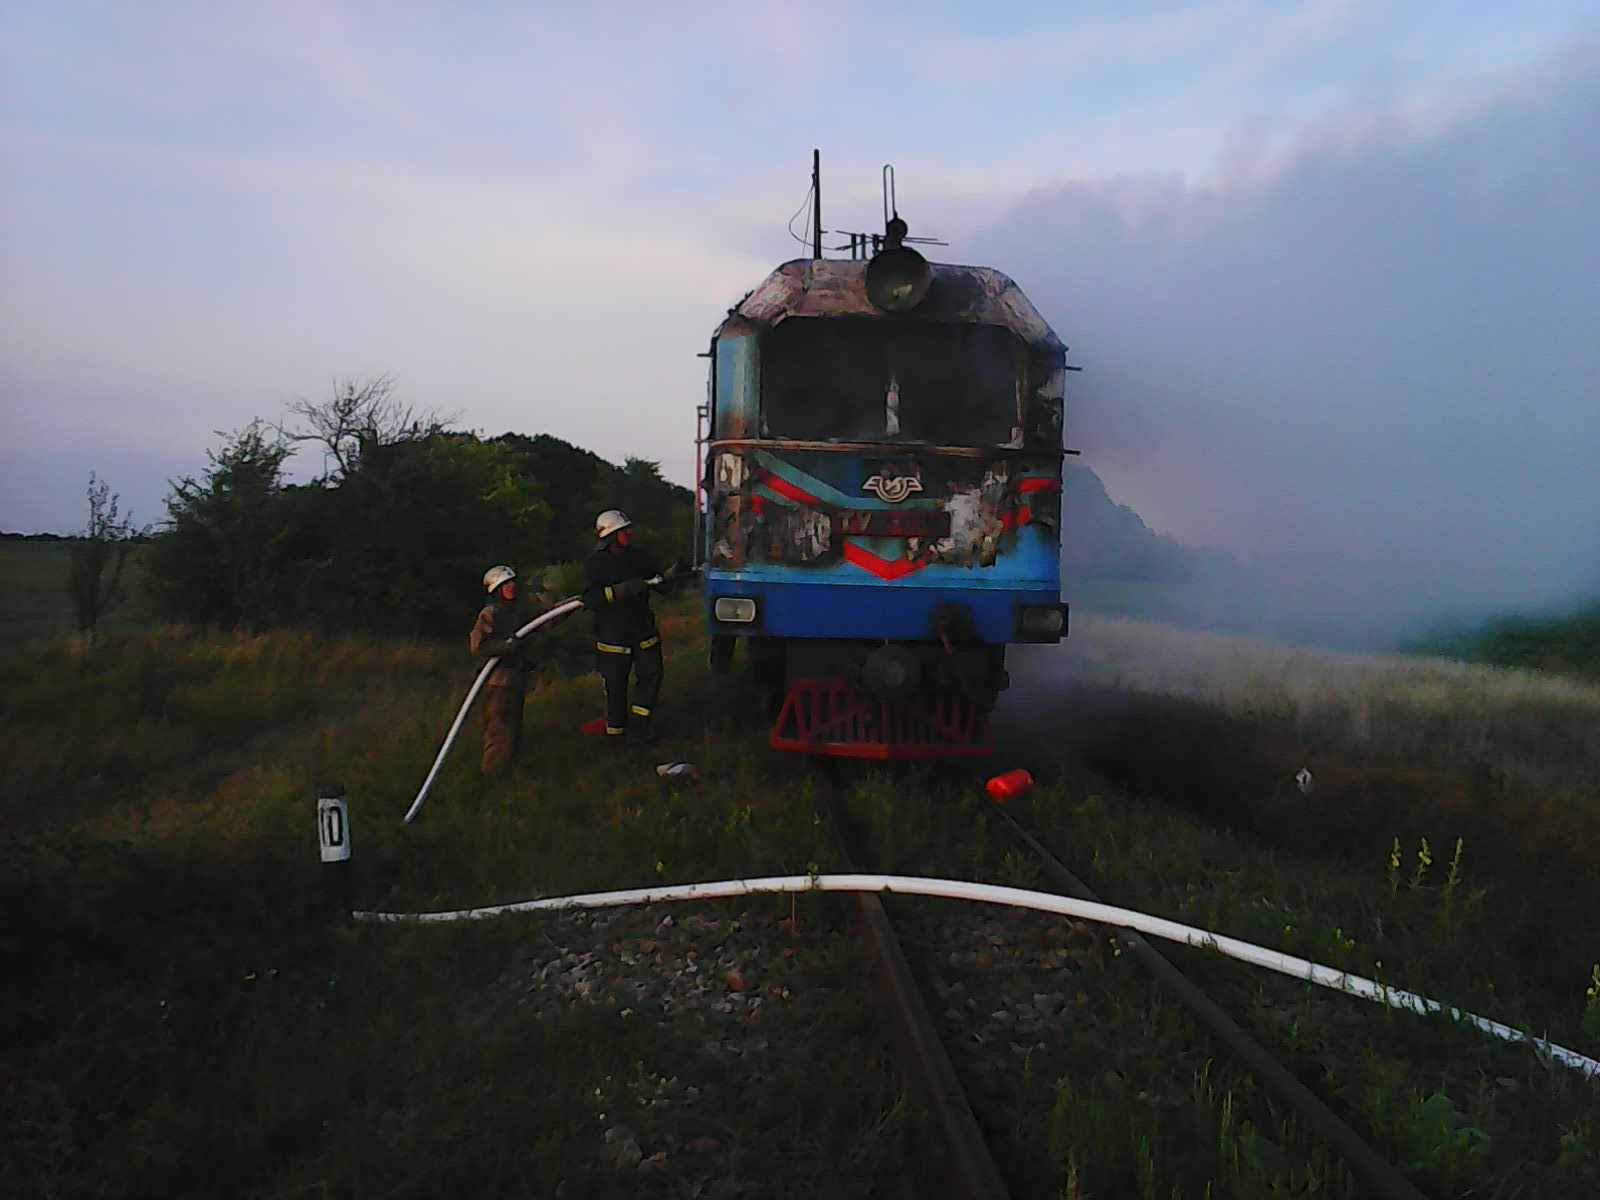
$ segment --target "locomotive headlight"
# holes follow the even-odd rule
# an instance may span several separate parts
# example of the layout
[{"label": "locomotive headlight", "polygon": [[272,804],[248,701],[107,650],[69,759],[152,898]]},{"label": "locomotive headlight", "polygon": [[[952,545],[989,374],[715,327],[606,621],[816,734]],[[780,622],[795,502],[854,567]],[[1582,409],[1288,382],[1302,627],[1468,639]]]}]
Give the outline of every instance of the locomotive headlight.
[{"label": "locomotive headlight", "polygon": [[753,623],[756,617],[757,608],[755,599],[740,597],[719,597],[714,601],[713,614],[717,621],[729,623]]},{"label": "locomotive headlight", "polygon": [[1019,636],[1024,640],[1045,639],[1059,639],[1066,629],[1066,609],[1064,605],[1024,605],[1017,610],[1017,628]]},{"label": "locomotive headlight", "polygon": [[869,298],[876,307],[888,312],[906,312],[918,306],[927,295],[931,282],[931,268],[922,255],[905,246],[892,246],[873,257],[866,268],[865,285]]}]

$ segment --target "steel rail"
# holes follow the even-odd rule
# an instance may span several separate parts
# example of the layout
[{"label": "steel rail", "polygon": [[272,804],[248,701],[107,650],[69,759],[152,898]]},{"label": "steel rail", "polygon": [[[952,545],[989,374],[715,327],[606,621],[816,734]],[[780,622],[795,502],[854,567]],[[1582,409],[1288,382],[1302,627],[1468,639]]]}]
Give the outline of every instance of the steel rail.
[{"label": "steel rail", "polygon": [[[1385,1200],[1426,1200],[1425,1195],[1206,994],[1142,936],[1124,928],[1114,936],[1148,972],[1187,1007],[1204,1028],[1220,1040],[1267,1089],[1305,1118],[1346,1161],[1354,1172]],[[1035,855],[1049,879],[1062,894],[1091,903],[1104,902],[1008,813],[990,803],[984,809]]]},{"label": "steel rail", "polygon": [[[857,894],[864,941],[874,961],[880,986],[873,991],[889,1022],[904,1074],[911,1077],[941,1130],[948,1158],[937,1195],[985,1200],[1007,1200],[1009,1193],[962,1087],[880,897],[871,893]],[[837,810],[832,782],[823,770],[818,807],[826,829],[848,872],[856,870],[844,822]]]}]

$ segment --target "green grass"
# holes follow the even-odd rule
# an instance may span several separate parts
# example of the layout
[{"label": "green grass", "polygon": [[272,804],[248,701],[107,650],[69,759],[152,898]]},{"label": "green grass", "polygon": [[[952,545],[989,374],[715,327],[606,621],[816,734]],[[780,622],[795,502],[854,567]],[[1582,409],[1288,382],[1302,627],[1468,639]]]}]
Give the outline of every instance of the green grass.
[{"label": "green grass", "polygon": [[[635,1194],[642,1177],[607,1151],[606,1133],[624,1123],[641,1146],[685,1171],[695,1133],[719,1129],[704,1195],[749,1194],[756,1181],[791,1176],[822,1196],[862,1183],[884,1194],[916,1194],[920,1120],[893,1082],[851,944],[836,935],[837,901],[801,901],[799,927],[777,934],[787,901],[754,906],[752,920],[771,922],[774,963],[762,973],[764,1054],[758,1066],[706,1065],[697,1016],[640,1020],[623,986],[655,984],[650,967],[598,948],[623,991],[539,1009],[517,965],[570,931],[554,916],[442,928],[340,925],[323,917],[314,830],[315,779],[341,779],[349,794],[359,906],[410,911],[730,874],[803,872],[824,853],[799,786],[759,752],[760,730],[732,717],[712,719],[697,641],[683,630],[692,600],[677,603],[668,622],[667,752],[699,762],[706,776],[698,787],[665,789],[638,756],[609,754],[574,731],[600,704],[598,683],[547,669],[527,702],[527,748],[513,777],[489,784],[477,776],[478,725],[470,724],[417,824],[399,822],[474,669],[463,648],[280,634],[240,638],[166,630],[25,653],[6,663],[0,745],[11,788],[0,843],[0,1075],[0,1193],[23,1195],[360,1195]],[[636,1094],[646,1079],[694,1078],[702,1092],[694,1107],[653,1108]]]},{"label": "green grass", "polygon": [[[1044,784],[1021,809],[1025,822],[1108,901],[1185,921],[1417,990],[1600,1057],[1600,992],[1594,981],[1600,885],[1592,851],[1600,836],[1600,692],[1591,685],[1529,672],[1384,656],[1343,655],[1107,618],[1084,618],[1059,656],[1053,690],[1037,679],[1002,731],[1004,765],[1027,765]],[[1074,1018],[1003,1077],[969,1076],[968,1087],[1008,1117],[1007,1171],[1019,1194],[1152,1195],[1362,1195],[1344,1168],[1218,1053],[1106,940],[1071,950],[1065,962],[1027,949],[1040,932],[1009,916],[1004,922],[1020,952],[968,972],[967,984],[1017,996],[1065,992]],[[1171,954],[1428,1195],[1591,1196],[1600,1185],[1600,1086],[1445,1020],[1425,1020],[1177,948]],[[849,800],[883,867],[1032,886],[1032,865],[978,815],[976,780],[865,772]],[[949,976],[950,906],[900,901],[892,910],[927,950],[923,972]],[[1315,775],[1309,795],[1293,784],[1302,765]]]},{"label": "green grass", "polygon": [[[1045,783],[1019,810],[1022,819],[1108,901],[1178,919],[1414,989],[1600,1057],[1584,991],[1589,972],[1580,953],[1567,957],[1565,972],[1530,970],[1556,925],[1553,894],[1479,868],[1471,840],[1452,868],[1453,847],[1404,846],[1394,869],[1382,824],[1369,824],[1370,852],[1351,850],[1349,842],[1285,849],[1267,828],[1231,832],[1165,803],[1131,797],[1079,766],[1060,767],[1037,749],[1013,748]],[[1105,936],[1070,923],[1063,942],[1056,922],[1009,913],[992,916],[1006,944],[975,959],[951,953],[964,916],[955,904],[899,900],[891,911],[916,946],[925,979],[962,982],[976,996],[1064,995],[1069,1017],[1038,1046],[1010,1046],[1009,1071],[966,1072],[964,1081],[997,1130],[998,1151],[1016,1194],[1279,1196],[1365,1194],[1342,1163],[1220,1052]],[[1428,1195],[1590,1196],[1600,1178],[1600,1089],[1570,1071],[1541,1064],[1534,1054],[1441,1019],[1419,1019],[1188,949],[1163,948]],[[980,813],[973,782],[868,773],[852,787],[848,802],[883,868],[1032,886],[1034,869]],[[1588,954],[1595,945],[1580,929],[1574,936]]]},{"label": "green grass", "polygon": [[[315,781],[340,779],[349,791],[358,905],[415,912],[622,886],[827,868],[830,862],[798,764],[769,752],[749,693],[712,691],[689,597],[667,606],[666,756],[700,764],[699,786],[664,788],[644,761],[574,735],[600,707],[581,617],[540,643],[541,674],[528,699],[525,754],[508,780],[477,776],[478,724],[471,721],[416,825],[399,823],[475,668],[462,646],[278,633],[252,638],[164,628],[19,649],[0,664],[0,1194],[86,1196],[626,1195],[667,1188],[613,1157],[618,1128],[704,1194],[922,1194],[929,1132],[892,1077],[836,897],[693,909],[715,924],[655,932],[661,910],[598,927],[548,915],[444,927],[344,926],[323,916],[314,829]],[[1022,810],[1028,823],[1106,897],[1419,989],[1600,1055],[1600,1000],[1588,997],[1597,886],[1582,726],[1589,690],[1501,673],[1283,654],[1115,623],[1078,629],[1089,708],[1048,713],[1071,738],[1005,743],[1003,763],[1031,766],[1044,784]],[[915,957],[954,997],[1062,995],[1060,1018],[1040,1047],[993,1045],[1003,1065],[966,1079],[1016,1195],[1357,1196],[1346,1169],[1149,987],[1112,940],[1089,927],[947,904],[895,902]],[[1595,1088],[1484,1037],[1184,951],[1180,961],[1429,1194],[1589,1196],[1600,1183],[1600,1101]],[[846,799],[885,868],[1029,885],[1037,876],[981,815],[971,772],[859,770]],[[764,998],[759,1063],[706,1057],[711,1020],[693,1007],[671,1017],[639,1003],[691,949],[711,964],[726,943],[764,950],[743,969]],[[589,996],[529,985],[556,947],[590,954],[608,982]],[[1309,752],[1320,783],[1309,798],[1282,785]],[[1186,694],[1156,694],[1178,658],[1190,673]],[[1116,661],[1126,670],[1115,686],[1092,672]]]}]

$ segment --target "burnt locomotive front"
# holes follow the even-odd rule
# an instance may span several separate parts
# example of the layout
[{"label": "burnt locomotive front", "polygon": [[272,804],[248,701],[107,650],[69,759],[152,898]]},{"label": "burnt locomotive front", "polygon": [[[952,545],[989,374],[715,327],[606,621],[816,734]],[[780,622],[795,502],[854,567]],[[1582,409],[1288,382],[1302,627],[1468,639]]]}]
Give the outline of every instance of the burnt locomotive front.
[{"label": "burnt locomotive front", "polygon": [[733,309],[714,335],[699,552],[706,571],[706,606],[714,669],[727,669],[739,640],[779,713],[770,739],[777,748],[862,757],[903,758],[982,754],[992,747],[987,713],[1007,681],[1003,655],[1007,643],[1057,641],[1066,631],[1059,576],[1063,346],[1011,279],[988,268],[930,264],[891,236],[890,248],[870,260],[797,260],[783,265]]}]

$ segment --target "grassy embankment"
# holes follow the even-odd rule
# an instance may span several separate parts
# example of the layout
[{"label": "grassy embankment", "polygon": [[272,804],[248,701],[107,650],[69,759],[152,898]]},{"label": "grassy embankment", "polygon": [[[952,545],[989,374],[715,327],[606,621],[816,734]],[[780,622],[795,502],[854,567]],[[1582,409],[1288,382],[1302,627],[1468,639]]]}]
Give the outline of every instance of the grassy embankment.
[{"label": "grassy embankment", "polygon": [[[565,1179],[568,1195],[803,1193],[917,1194],[922,1132],[888,1076],[848,945],[831,932],[837,905],[752,906],[743,987],[767,998],[760,1056],[707,1058],[705,1014],[720,1002],[716,975],[672,1018],[633,998],[671,961],[687,973],[697,935],[654,926],[591,951],[616,976],[584,1002],[537,1003],[526,966],[589,936],[551,917],[432,929],[338,928],[320,918],[311,781],[338,777],[350,789],[360,904],[401,909],[450,907],[621,885],[826,867],[800,772],[764,753],[760,728],[710,692],[683,609],[668,626],[671,752],[702,764],[700,788],[664,791],[643,762],[604,758],[572,728],[596,708],[598,687],[561,669],[585,659],[579,623],[545,644],[551,668],[529,700],[529,752],[514,779],[486,786],[475,777],[473,726],[416,827],[398,824],[472,670],[460,648],[291,635],[233,638],[166,630],[22,652],[0,666],[5,774],[0,974],[7,982],[0,1078],[0,1193],[65,1195],[545,1194]],[[1044,782],[1026,817],[1106,897],[1410,985],[1600,1054],[1600,1007],[1583,996],[1593,938],[1594,694],[1540,677],[1312,655],[1116,622],[1086,622],[1074,633],[1078,686],[1033,706],[1050,737],[1036,740],[1014,719],[1003,759],[1029,763]],[[1094,932],[939,905],[897,906],[926,955],[971,996],[1063,997],[1045,1045],[1011,1049],[1003,1020],[972,1086],[1018,1194],[1357,1195],[1342,1167],[1233,1069]],[[1593,1087],[1443,1021],[1420,1021],[1188,953],[1183,960],[1429,1194],[1589,1195],[1600,1181],[1600,1106]],[[966,784],[920,770],[864,773],[848,796],[888,867],[1029,884],[1032,870],[984,825]],[[606,1137],[624,1122],[656,1173],[631,1166]],[[1309,797],[1286,781],[1303,764],[1317,776]]]},{"label": "grassy embankment", "polygon": [[[321,915],[312,781],[334,777],[349,788],[358,905],[414,911],[728,873],[804,872],[823,852],[801,789],[758,754],[759,731],[710,704],[683,601],[669,609],[668,751],[700,763],[702,785],[667,791],[641,756],[603,753],[574,727],[598,708],[598,686],[562,668],[588,658],[581,621],[544,642],[545,672],[528,700],[527,750],[513,778],[486,784],[476,775],[477,723],[470,725],[417,825],[399,823],[473,670],[462,647],[274,634],[239,638],[168,628],[16,652],[0,664],[5,795],[0,818],[0,1020],[0,1193],[11,1195],[524,1195],[629,1195],[703,1186],[705,1195],[751,1194],[760,1179],[789,1178],[821,1195],[916,1178],[916,1117],[901,1101],[831,902],[788,904],[747,905],[745,934],[773,946],[772,956],[742,965],[741,993],[762,999],[760,1055],[708,1057],[707,1017],[733,986],[716,968],[718,946],[663,925],[638,963],[579,1002],[550,1006],[529,986],[530,964],[581,934],[555,917],[442,928],[341,927]],[[664,956],[693,970],[703,961],[705,1007],[666,1015],[627,980],[650,980]],[[706,909],[728,936],[741,905]]]}]

